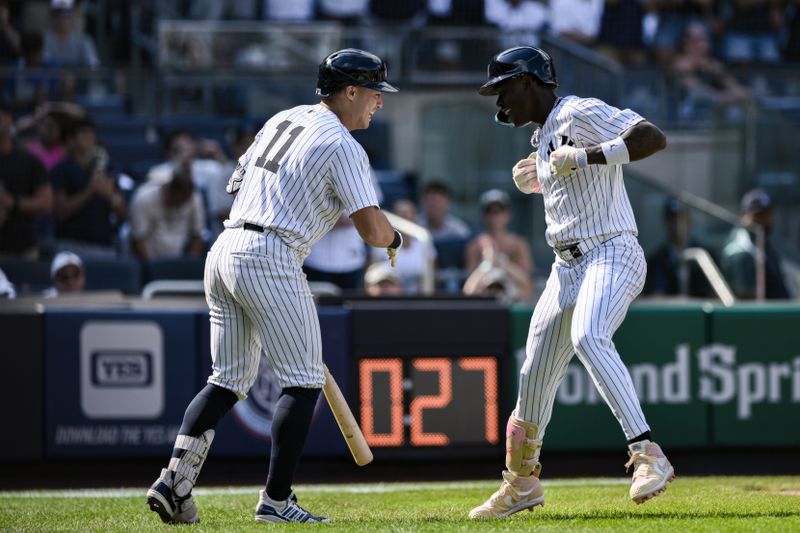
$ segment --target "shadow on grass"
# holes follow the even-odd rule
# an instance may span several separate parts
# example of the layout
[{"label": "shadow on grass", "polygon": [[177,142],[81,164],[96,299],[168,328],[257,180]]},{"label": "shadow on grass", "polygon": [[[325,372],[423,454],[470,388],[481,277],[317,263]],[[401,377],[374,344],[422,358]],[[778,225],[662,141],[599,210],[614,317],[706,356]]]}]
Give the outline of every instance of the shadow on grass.
[{"label": "shadow on grass", "polygon": [[725,511],[717,512],[707,511],[663,512],[643,513],[624,511],[618,511],[575,513],[541,513],[535,516],[537,521],[557,521],[581,519],[585,520],[606,519],[635,519],[639,520],[654,519],[693,519],[716,518],[777,518],[800,517],[800,510],[794,511],[755,512],[747,511]]}]

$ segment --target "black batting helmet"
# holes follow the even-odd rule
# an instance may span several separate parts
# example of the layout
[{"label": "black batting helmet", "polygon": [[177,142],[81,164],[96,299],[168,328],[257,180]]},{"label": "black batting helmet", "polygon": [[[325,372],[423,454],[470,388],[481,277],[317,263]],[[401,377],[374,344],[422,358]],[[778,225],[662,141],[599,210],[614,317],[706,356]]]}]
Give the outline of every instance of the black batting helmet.
[{"label": "black batting helmet", "polygon": [[385,62],[379,57],[371,53],[359,49],[347,48],[330,54],[319,66],[317,86],[317,94],[324,97],[347,85],[353,85],[386,92],[398,92],[397,88],[386,82],[387,70]]},{"label": "black batting helmet", "polygon": [[555,70],[550,55],[540,49],[530,46],[518,46],[506,50],[494,56],[488,66],[488,74],[489,80],[480,87],[478,93],[484,96],[497,94],[497,86],[506,79],[523,74],[531,74],[544,83],[554,87],[558,86]]}]

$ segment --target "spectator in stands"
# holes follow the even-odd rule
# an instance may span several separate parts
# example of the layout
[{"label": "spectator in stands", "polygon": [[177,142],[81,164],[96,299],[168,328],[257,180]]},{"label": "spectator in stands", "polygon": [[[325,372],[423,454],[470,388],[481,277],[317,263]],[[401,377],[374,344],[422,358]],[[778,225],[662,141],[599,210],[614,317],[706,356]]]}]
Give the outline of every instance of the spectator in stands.
[{"label": "spectator in stands", "polygon": [[132,249],[137,257],[144,262],[188,256],[198,258],[203,251],[204,245],[202,238],[204,230],[205,213],[200,195],[192,182],[190,160],[186,159],[177,165],[170,181],[164,184],[150,183],[141,186],[135,194],[131,204],[130,216]]},{"label": "spectator in stands", "polygon": [[657,14],[658,18],[658,24],[653,41],[653,52],[657,61],[664,66],[670,65],[681,44],[682,38],[688,25],[695,22],[703,24],[710,33],[713,16],[714,0],[650,0],[650,4]]},{"label": "spectator in stands", "polygon": [[51,110],[42,110],[35,119],[36,137],[27,144],[26,149],[43,164],[48,172],[64,159],[66,155],[65,138],[65,132],[69,127],[70,117],[62,112]]},{"label": "spectator in stands", "polygon": [[491,261],[484,261],[469,276],[464,283],[463,294],[470,296],[489,296],[508,304],[517,302],[522,299],[518,286],[510,277],[507,270],[505,268],[493,265]]},{"label": "spectator in stands", "polygon": [[780,60],[780,54],[779,37],[783,23],[783,14],[780,5],[773,0],[733,0],[722,3],[721,18],[724,26],[723,57],[729,63],[744,65],[760,63],[777,64]]},{"label": "spectator in stands", "polygon": [[164,145],[167,160],[151,168],[147,174],[147,182],[157,184],[164,184],[171,181],[175,170],[180,164],[188,163],[193,184],[204,198],[209,187],[227,181],[230,176],[228,159],[216,141],[208,139],[201,139],[196,135],[183,129],[171,131],[166,137]]},{"label": "spectator in stands", "polygon": [[[423,279],[428,266],[428,261],[435,261],[435,250],[427,251],[421,243],[410,235],[403,233],[403,261],[398,261],[395,270],[403,289],[403,293],[408,295],[419,294],[423,287]],[[398,199],[392,206],[393,213],[407,220],[415,223],[418,219],[417,209],[414,203],[407,199]],[[384,260],[385,256],[383,249],[373,249],[373,259],[379,261]]]},{"label": "spectator in stands", "polygon": [[425,3],[424,0],[408,0],[401,2],[382,0],[370,0],[370,6],[369,11],[373,21],[378,21],[383,24],[406,24],[414,26],[424,23],[424,15],[423,8]]},{"label": "spectator in stands", "polygon": [[505,271],[510,281],[516,285],[516,290],[521,297],[526,297],[531,294],[534,265],[531,250],[525,238],[509,231],[508,226],[511,220],[511,206],[508,194],[498,189],[491,189],[481,194],[480,203],[485,230],[468,243],[465,252],[465,271],[472,273],[479,268],[487,270],[491,268],[499,268]]},{"label": "spectator in stands", "polygon": [[550,0],[549,5],[550,9],[548,19],[550,23],[550,33],[554,35],[586,45],[592,45],[596,39],[599,33],[604,5],[604,0]]},{"label": "spectator in stands", "polygon": [[58,74],[52,72],[59,66],[53,61],[44,59],[43,54],[44,41],[41,32],[26,32],[21,39],[22,54],[16,63],[16,72],[8,76],[5,81],[4,90],[8,98],[12,101],[15,112],[19,113],[32,113],[47,102],[59,100],[68,100],[73,97],[74,89],[74,77],[66,71],[62,71]]},{"label": "spectator in stands", "polygon": [[265,12],[264,19],[267,20],[280,22],[284,21],[291,22],[305,22],[313,20],[315,15],[314,8],[315,0],[295,0],[288,2],[285,0],[265,0],[264,5]]},{"label": "spectator in stands", "polygon": [[364,283],[365,293],[370,296],[398,296],[403,294],[403,287],[397,274],[387,261],[381,261],[372,264],[366,271],[364,278]]},{"label": "spectator in stands", "polygon": [[6,65],[12,62],[19,55],[21,50],[20,41],[20,34],[11,22],[9,6],[7,0],[0,2],[0,66]]},{"label": "spectator in stands", "polygon": [[234,197],[226,192],[226,187],[230,177],[234,170],[239,158],[243,155],[254,141],[257,131],[250,127],[237,128],[229,147],[232,158],[225,163],[217,170],[215,165],[202,163],[196,171],[196,175],[205,172],[205,168],[211,169],[207,178],[208,184],[206,194],[210,221],[211,241],[223,230],[223,223],[228,217]]},{"label": "spectator in stands", "polygon": [[100,60],[93,41],[90,36],[75,28],[74,0],[51,0],[50,19],[50,29],[44,33],[44,58],[56,62],[63,67],[96,68],[100,66]]},{"label": "spectator in stands", "polygon": [[504,49],[522,43],[534,46],[539,46],[540,37],[548,22],[548,8],[541,0],[486,0],[484,5],[486,22],[501,28],[502,32],[498,47]]},{"label": "spectator in stands", "polygon": [[43,294],[46,297],[55,297],[68,294],[74,294],[83,292],[86,282],[86,276],[83,262],[77,254],[69,251],[62,251],[55,256],[51,264],[50,274],[53,286],[45,290]]},{"label": "spectator in stands", "polygon": [[117,257],[115,245],[117,228],[126,217],[126,202],[116,183],[116,174],[110,166],[108,151],[98,143],[94,122],[89,117],[74,121],[67,135],[67,157],[53,168],[51,176],[55,193],[54,210],[56,245],[58,250],[71,250],[86,258],[111,260]]},{"label": "spectator in stands", "polygon": [[800,0],[788,0],[785,10],[786,28],[786,36],[783,49],[783,57],[785,61],[792,63],[800,63]]},{"label": "spectator in stands", "polygon": [[197,20],[234,20],[251,21],[258,20],[258,2],[262,0],[191,0],[188,15],[190,19]]},{"label": "spectator in stands", "polygon": [[[694,247],[698,246],[692,239],[690,235],[690,213],[686,205],[674,198],[669,198],[665,204],[663,213],[667,239],[658,249],[647,258],[647,273],[643,295],[681,295],[682,288],[680,278],[682,265],[681,254],[688,247]],[[711,287],[695,263],[688,265],[688,295],[698,297],[706,297],[712,294]]]},{"label": "spectator in stands", "polygon": [[359,236],[351,219],[343,214],[339,219],[333,229],[314,245],[304,263],[303,269],[309,281],[319,281],[332,283],[341,289],[350,290],[355,290],[362,287],[368,255],[367,247]]},{"label": "spectator in stands", "polygon": [[0,268],[0,299],[14,299],[16,296],[16,291],[14,285],[9,281],[4,272]]},{"label": "spectator in stands", "polygon": [[418,218],[418,223],[430,231],[434,239],[466,239],[470,237],[471,231],[468,225],[449,211],[452,196],[451,189],[444,181],[432,180],[424,185],[421,201],[422,212]]},{"label": "spectator in stands", "polygon": [[369,0],[317,0],[317,8],[320,19],[337,21],[345,25],[353,26],[361,23],[368,12]]},{"label": "spectator in stands", "polygon": [[605,0],[599,31],[595,47],[596,51],[614,60],[626,65],[642,65],[648,60],[644,39],[643,24],[645,13],[645,6],[641,0]]},{"label": "spectator in stands", "polygon": [[753,226],[760,226],[765,234],[765,248],[764,252],[765,270],[765,295],[767,299],[786,299],[792,297],[783,271],[781,256],[774,246],[770,238],[774,223],[774,204],[768,193],[762,189],[754,189],[745,193],[741,200],[741,227],[735,228],[723,249],[720,265],[723,273],[737,298],[753,300],[756,296],[756,257],[758,253],[756,237],[753,231]]},{"label": "spectator in stands", "polygon": [[670,70],[675,84],[679,91],[679,117],[688,120],[708,119],[712,110],[719,105],[729,105],[734,110],[736,104],[744,104],[751,99],[751,92],[737,81],[735,77],[729,73],[725,65],[711,56],[711,42],[705,25],[698,22],[692,22],[687,27],[684,35],[681,53],[675,57]]},{"label": "spectator in stands", "polygon": [[51,213],[53,204],[53,193],[44,167],[35,157],[15,146],[13,130],[13,117],[10,105],[0,100],[0,256],[11,256],[35,259],[39,252],[34,220],[34,215]]}]

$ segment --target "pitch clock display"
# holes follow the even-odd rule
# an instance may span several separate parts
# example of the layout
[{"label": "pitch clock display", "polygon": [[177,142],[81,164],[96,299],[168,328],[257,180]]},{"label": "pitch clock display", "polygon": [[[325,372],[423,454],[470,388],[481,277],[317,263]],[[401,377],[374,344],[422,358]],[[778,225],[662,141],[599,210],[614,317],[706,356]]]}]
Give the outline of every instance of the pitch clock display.
[{"label": "pitch clock display", "polygon": [[493,446],[500,442],[498,382],[499,374],[498,357],[492,356],[416,357],[406,355],[402,357],[364,357],[357,360],[358,396],[358,413],[362,430],[369,445],[376,448],[402,447]]}]

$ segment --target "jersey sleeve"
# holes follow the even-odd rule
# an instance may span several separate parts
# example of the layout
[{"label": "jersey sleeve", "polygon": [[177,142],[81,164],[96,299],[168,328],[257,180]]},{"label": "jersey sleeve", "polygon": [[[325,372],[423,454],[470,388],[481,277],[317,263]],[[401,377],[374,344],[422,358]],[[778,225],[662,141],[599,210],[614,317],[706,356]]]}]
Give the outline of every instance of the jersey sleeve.
[{"label": "jersey sleeve", "polygon": [[253,142],[243,155],[238,160],[225,188],[225,191],[229,194],[233,194],[238,191],[244,178],[248,166],[253,156],[253,152],[258,144],[266,126],[265,125],[256,135]]},{"label": "jersey sleeve", "polygon": [[572,114],[572,121],[575,139],[584,146],[597,144],[615,139],[632,126],[644,120],[642,116],[629,109],[620,110],[597,99],[590,98],[580,101],[575,107]]},{"label": "jersey sleeve", "polygon": [[342,142],[334,152],[330,160],[331,180],[337,196],[342,203],[343,209],[348,216],[361,209],[366,207],[379,205],[376,193],[372,183],[371,172],[368,158],[362,147],[355,142],[351,143]]}]

